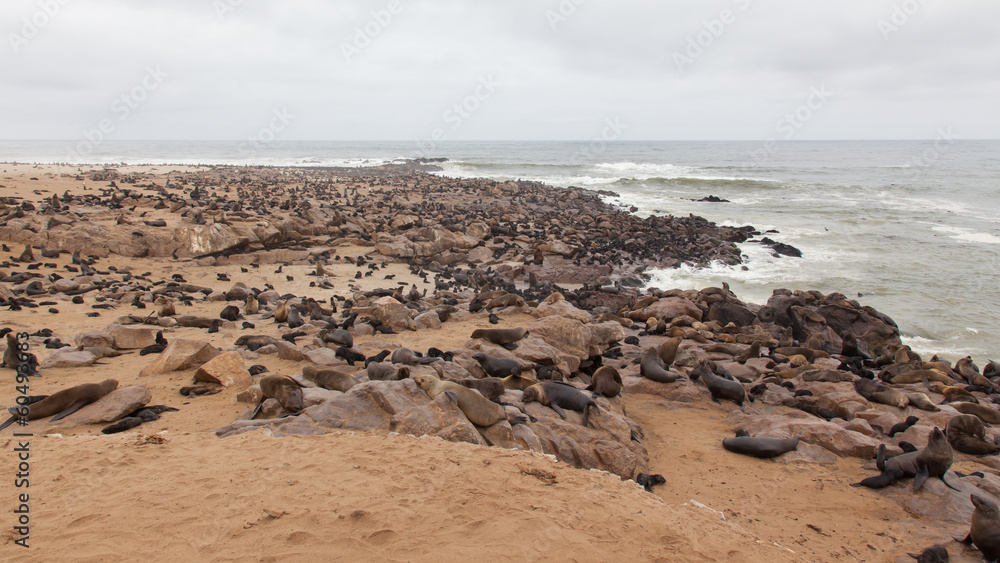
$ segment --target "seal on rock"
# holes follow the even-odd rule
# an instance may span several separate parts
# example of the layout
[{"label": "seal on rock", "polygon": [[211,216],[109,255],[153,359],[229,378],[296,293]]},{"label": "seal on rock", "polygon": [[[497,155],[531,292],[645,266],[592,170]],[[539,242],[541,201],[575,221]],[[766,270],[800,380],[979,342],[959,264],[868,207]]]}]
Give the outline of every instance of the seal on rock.
[{"label": "seal on rock", "polygon": [[872,488],[883,488],[902,478],[909,477],[914,477],[913,491],[918,491],[929,477],[938,477],[950,488],[958,491],[943,478],[951,466],[953,459],[953,451],[944,434],[939,428],[935,427],[930,435],[928,445],[923,449],[915,452],[903,454],[886,460],[886,449],[884,444],[879,446],[876,464],[882,473],[877,476],[870,477],[851,485],[855,487],[862,486]]},{"label": "seal on rock", "polygon": [[673,337],[664,342],[658,347],[657,352],[658,356],[662,360],[664,369],[668,369],[673,363],[676,357],[677,351],[683,339],[679,337]]},{"label": "seal on rock", "polygon": [[1000,446],[986,440],[985,426],[979,417],[969,414],[961,414],[951,418],[946,427],[946,434],[949,442],[955,451],[971,455],[992,455],[1000,452]]},{"label": "seal on rock", "polygon": [[593,374],[591,382],[585,389],[591,391],[596,395],[602,395],[608,398],[612,398],[621,394],[623,384],[622,379],[617,369],[610,366],[602,366]]},{"label": "seal on rock", "polygon": [[522,400],[524,403],[537,402],[552,409],[565,420],[566,414],[563,409],[575,410],[583,413],[583,426],[588,426],[589,418],[589,411],[591,406],[600,414],[599,407],[592,399],[573,386],[565,383],[552,381],[546,381],[529,386],[523,390]]},{"label": "seal on rock", "polygon": [[506,392],[506,388],[502,379],[492,377],[482,378],[483,379],[467,378],[457,382],[462,385],[478,391],[485,397],[491,401],[495,401]]},{"label": "seal on rock", "polygon": [[302,368],[302,375],[308,380],[325,389],[346,392],[352,387],[360,382],[351,375],[344,373],[332,368],[326,368],[310,365]]},{"label": "seal on rock", "polygon": [[506,389],[513,390],[522,390],[537,383],[537,381],[522,375],[513,375],[506,377],[502,380]]},{"label": "seal on rock", "polygon": [[433,399],[443,393],[449,394],[456,402],[458,406],[472,423],[481,427],[487,427],[507,419],[506,412],[503,407],[489,400],[477,391],[450,381],[443,381],[433,376],[427,375],[418,375],[413,377],[413,381]]},{"label": "seal on rock", "polygon": [[495,357],[482,352],[477,352],[472,356],[480,365],[489,377],[502,378],[513,375],[519,375],[522,371],[521,365],[517,360]]},{"label": "seal on rock", "polygon": [[949,404],[960,413],[974,415],[980,418],[983,422],[991,424],[1000,424],[1000,411],[981,404],[966,402],[958,402]]},{"label": "seal on rock", "polygon": [[408,367],[404,366],[397,367],[389,363],[371,362],[365,369],[370,381],[396,381],[409,378],[410,372]]},{"label": "seal on rock", "polygon": [[529,334],[528,330],[523,328],[493,329],[477,329],[472,332],[471,338],[475,338],[484,339],[494,344],[501,346],[505,346],[517,342]]},{"label": "seal on rock", "polygon": [[297,413],[305,408],[302,392],[300,385],[289,377],[278,375],[269,375],[263,377],[259,382],[263,395],[262,399],[253,412],[250,418],[252,420],[259,412],[264,400],[268,398],[273,398],[278,401],[282,408],[293,413]]},{"label": "seal on rock", "polygon": [[394,364],[417,365],[425,365],[433,363],[440,360],[439,358],[429,357],[418,357],[414,351],[408,348],[402,347],[397,349],[391,354],[390,361]]},{"label": "seal on rock", "polygon": [[718,376],[715,372],[713,363],[706,360],[700,360],[694,369],[689,373],[689,377],[694,380],[701,378],[712,395],[713,401],[718,402],[720,398],[732,401],[742,408],[746,398],[746,393],[745,389],[741,383]]}]

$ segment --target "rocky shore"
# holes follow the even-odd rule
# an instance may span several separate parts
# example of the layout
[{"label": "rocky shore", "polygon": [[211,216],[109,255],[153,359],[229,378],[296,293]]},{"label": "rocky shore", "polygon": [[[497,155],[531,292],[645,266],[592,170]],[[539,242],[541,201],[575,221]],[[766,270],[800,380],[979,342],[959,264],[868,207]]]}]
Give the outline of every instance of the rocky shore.
[{"label": "rocky shore", "polygon": [[[253,168],[249,167],[35,169],[7,164],[0,190],[0,297],[9,351],[24,343],[27,355],[5,354],[3,367],[41,374],[30,379],[33,396],[113,378],[118,387],[57,422],[31,421],[36,434],[80,435],[122,432],[167,436],[174,432],[214,433],[222,450],[251,436],[320,440],[360,433],[374,441],[426,436],[524,455],[526,462],[544,454],[574,469],[598,469],[645,485],[655,494],[685,496],[692,489],[735,507],[737,494],[700,489],[718,469],[724,485],[750,494],[765,487],[742,472],[775,474],[777,482],[836,480],[835,506],[813,506],[796,526],[817,537],[788,537],[760,523],[765,511],[748,516],[730,507],[694,502],[703,517],[720,509],[731,530],[720,533],[748,558],[887,560],[942,543],[955,561],[976,561],[980,552],[951,540],[969,533],[973,494],[1000,503],[1000,468],[992,425],[1000,421],[994,401],[999,366],[923,359],[900,343],[898,326],[888,316],[841,294],[779,290],[764,304],[744,303],[726,287],[689,290],[647,287],[646,269],[741,261],[738,243],[761,240],[753,227],[720,227],[698,217],[639,217],[604,203],[599,193],[530,183],[440,178],[413,164],[370,169]],[[846,486],[878,472],[875,457],[926,449],[936,426],[948,435],[947,484],[934,477],[913,493],[908,480],[878,491]],[[724,451],[721,441],[739,431],[754,437],[799,438],[794,449],[767,462]],[[821,515],[854,503],[873,507],[868,515],[847,511],[830,522],[894,521],[884,529],[820,530]],[[666,444],[675,437],[662,421],[712,429],[715,440]],[[686,538],[680,552],[718,559]],[[528,474],[554,483],[567,473],[535,469]],[[678,488],[678,475],[700,474],[699,485]],[[669,551],[651,544],[644,555],[670,558]],[[12,385],[0,394],[5,405],[16,404]]]}]

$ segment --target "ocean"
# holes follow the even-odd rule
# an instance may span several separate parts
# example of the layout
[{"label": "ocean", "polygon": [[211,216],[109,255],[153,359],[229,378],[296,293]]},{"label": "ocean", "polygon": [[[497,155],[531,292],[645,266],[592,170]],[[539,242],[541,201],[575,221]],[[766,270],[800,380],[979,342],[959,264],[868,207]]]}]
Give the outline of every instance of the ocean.
[{"label": "ocean", "polygon": [[[561,187],[571,186],[615,192],[608,202],[638,209],[637,214],[699,215],[724,225],[753,225],[773,239],[800,248],[803,258],[775,257],[759,244],[744,243],[744,265],[653,271],[651,285],[663,288],[702,288],[727,282],[741,300],[764,304],[775,288],[839,291],[894,318],[908,344],[925,356],[936,353],[952,361],[970,354],[980,365],[1000,354],[1000,141],[959,141],[949,130],[942,130],[930,141],[660,142],[443,142],[432,145],[409,142],[272,142],[268,143],[147,141],[107,141],[95,147],[88,143],[49,141],[0,141],[0,162],[54,162],[308,166],[373,166],[415,157],[446,158],[439,175],[534,180]],[[697,201],[711,195],[729,201],[721,203]]]}]

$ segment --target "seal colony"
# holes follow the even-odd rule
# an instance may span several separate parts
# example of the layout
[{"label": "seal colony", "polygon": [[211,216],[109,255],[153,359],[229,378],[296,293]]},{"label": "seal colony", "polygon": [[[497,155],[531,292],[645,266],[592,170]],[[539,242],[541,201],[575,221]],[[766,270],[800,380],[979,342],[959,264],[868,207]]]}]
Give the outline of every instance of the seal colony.
[{"label": "seal colony", "polygon": [[[920,495],[951,495],[923,482],[930,476],[989,495],[989,485],[967,466],[989,464],[997,450],[996,366],[922,357],[902,344],[893,319],[839,293],[779,290],[763,305],[744,303],[726,287],[691,290],[642,288],[648,267],[740,261],[737,243],[758,235],[752,227],[718,227],[696,217],[636,217],[581,189],[557,189],[534,183],[439,178],[414,164],[363,170],[207,167],[163,176],[106,169],[68,177],[88,188],[43,195],[0,195],[0,237],[10,250],[0,253],[0,302],[20,329],[29,328],[43,384],[100,360],[105,369],[138,361],[134,385],[104,393],[112,404],[151,381],[173,390],[154,399],[181,406],[149,406],[149,396],[124,403],[94,429],[114,433],[155,422],[166,428],[214,394],[225,397],[234,413],[215,432],[224,437],[267,427],[274,436],[328,433],[341,430],[440,436],[447,440],[548,453],[576,467],[603,469],[628,480],[652,473],[642,428],[626,414],[631,394],[660,396],[670,405],[691,404],[725,411],[738,438],[718,438],[717,449],[766,460],[795,455],[801,463],[819,463],[818,449],[883,472],[868,482],[892,491],[897,478],[914,477]],[[57,327],[61,312],[85,312],[89,330],[73,334]],[[122,256],[150,265],[169,257],[161,273],[121,264]],[[83,405],[70,419],[93,420],[96,409]],[[77,392],[52,415],[94,395]],[[9,348],[3,357],[9,372],[20,360]]]}]

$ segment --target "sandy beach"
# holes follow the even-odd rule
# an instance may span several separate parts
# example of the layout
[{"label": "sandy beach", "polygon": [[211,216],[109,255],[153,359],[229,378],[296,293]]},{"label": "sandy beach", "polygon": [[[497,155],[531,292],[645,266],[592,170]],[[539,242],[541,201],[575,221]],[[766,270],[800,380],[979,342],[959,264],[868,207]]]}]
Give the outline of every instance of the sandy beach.
[{"label": "sandy beach", "polygon": [[[106,561],[156,557],[202,561],[391,560],[913,561],[909,554],[942,543],[954,561],[980,561],[981,552],[952,540],[968,534],[974,494],[998,501],[1000,477],[998,458],[955,451],[946,477],[955,492],[934,476],[916,493],[909,478],[881,490],[850,486],[877,473],[875,457],[881,443],[898,456],[907,443],[924,450],[932,433],[975,405],[988,424],[995,411],[992,366],[940,365],[903,347],[893,320],[840,294],[778,293],[767,303],[745,303],[725,288],[645,288],[647,268],[740,262],[739,242],[760,237],[752,226],[724,228],[695,217],[639,217],[604,203],[594,192],[530,183],[440,178],[414,163],[365,169],[0,164],[0,289],[6,345],[23,340],[40,365],[25,394],[15,383],[16,365],[5,365],[0,405],[112,378],[118,388],[58,422],[43,417],[0,431],[1,558],[10,561]],[[512,362],[525,380],[507,380],[490,407],[500,404],[504,415],[489,427],[474,425],[455,392],[430,395],[415,379],[492,380],[476,353]],[[721,443],[740,428],[760,437],[800,437],[798,447],[771,460],[726,452]],[[562,385],[595,403],[584,412],[526,400],[522,385]],[[323,389],[302,375],[306,366],[326,367],[351,380],[347,390]],[[154,404],[175,408],[121,433],[103,434],[102,429]],[[302,409],[294,409],[260,382],[276,375],[301,387]],[[715,400],[705,381],[728,374],[747,400]],[[528,333],[509,346],[470,336],[475,330],[521,328]],[[620,375],[617,392],[600,394],[585,390],[603,365]],[[381,352],[399,380],[375,380],[365,362]],[[30,485],[16,486],[19,445],[30,441]],[[652,349],[671,383],[651,380],[642,359]],[[17,529],[16,508],[30,507],[29,534]],[[418,353],[417,361],[391,363],[391,353],[406,348]],[[661,474],[665,482],[645,490],[636,480]],[[920,420],[892,437],[889,429],[911,416]],[[275,318],[293,308],[302,324]],[[219,318],[229,305],[238,308],[236,321]],[[891,389],[906,401],[878,401]],[[667,362],[660,351],[673,340],[674,352]],[[169,344],[154,350],[156,334]]]}]

